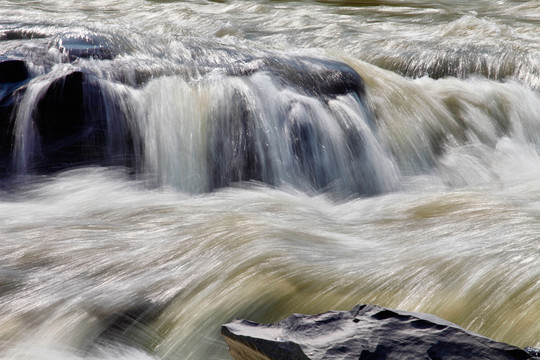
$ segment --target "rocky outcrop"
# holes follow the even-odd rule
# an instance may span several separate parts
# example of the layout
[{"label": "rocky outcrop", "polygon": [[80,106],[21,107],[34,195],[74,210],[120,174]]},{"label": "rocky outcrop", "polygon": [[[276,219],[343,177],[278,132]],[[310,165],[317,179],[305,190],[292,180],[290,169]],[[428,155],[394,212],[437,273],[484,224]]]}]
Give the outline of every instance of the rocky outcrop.
[{"label": "rocky outcrop", "polygon": [[292,360],[339,359],[372,360],[443,360],[486,359],[497,360],[538,359],[533,348],[522,349],[481,336],[435,316],[427,314],[395,310],[372,305],[359,305],[348,312],[332,311],[317,315],[293,315],[279,323],[267,325],[238,319],[222,326],[222,332],[229,346],[231,355],[237,360]]}]

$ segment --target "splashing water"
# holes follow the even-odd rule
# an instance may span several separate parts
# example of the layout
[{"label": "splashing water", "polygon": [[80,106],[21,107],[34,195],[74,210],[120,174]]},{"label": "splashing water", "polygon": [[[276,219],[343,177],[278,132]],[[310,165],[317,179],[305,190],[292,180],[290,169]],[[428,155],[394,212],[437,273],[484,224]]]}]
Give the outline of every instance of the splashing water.
[{"label": "splashing water", "polygon": [[[0,358],[14,359],[230,359],[219,326],[235,317],[273,323],[294,312],[314,313],[366,303],[432,313],[491,338],[520,346],[540,346],[540,241],[540,186],[540,127],[538,2],[462,2],[326,1],[298,2],[101,0],[90,3],[47,1],[0,1],[0,69],[11,69],[0,73]],[[23,61],[27,73],[16,73],[9,60]]]}]

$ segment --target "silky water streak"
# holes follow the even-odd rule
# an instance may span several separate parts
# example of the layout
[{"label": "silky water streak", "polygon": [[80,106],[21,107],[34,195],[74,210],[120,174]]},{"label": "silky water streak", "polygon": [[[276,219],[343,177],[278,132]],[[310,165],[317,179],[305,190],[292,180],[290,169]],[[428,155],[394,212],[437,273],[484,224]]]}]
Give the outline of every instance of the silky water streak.
[{"label": "silky water streak", "polygon": [[236,317],[273,323],[295,313],[320,313],[331,309],[347,310],[359,302],[431,313],[486,336],[518,346],[540,346],[540,94],[540,46],[537,23],[540,18],[537,1],[433,1],[220,1],[102,0],[96,2],[0,0],[0,69],[13,69],[0,75],[0,357],[6,359],[231,359],[219,331],[222,324]]}]

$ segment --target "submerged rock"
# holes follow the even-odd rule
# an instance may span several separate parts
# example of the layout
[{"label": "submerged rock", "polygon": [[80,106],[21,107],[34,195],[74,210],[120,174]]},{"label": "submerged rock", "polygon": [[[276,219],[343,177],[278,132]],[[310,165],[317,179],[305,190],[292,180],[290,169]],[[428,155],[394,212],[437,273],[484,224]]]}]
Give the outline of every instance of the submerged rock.
[{"label": "submerged rock", "polygon": [[222,100],[209,111],[212,125],[209,129],[208,152],[209,186],[211,190],[228,186],[237,182],[255,181],[273,186],[286,184],[308,192],[321,191],[339,196],[373,195],[389,189],[384,181],[392,176],[381,165],[381,160],[385,155],[376,145],[375,121],[366,103],[364,82],[358,73],[345,63],[335,60],[301,56],[280,56],[276,54],[238,61],[225,70],[228,77],[245,78],[241,86],[235,85],[234,90],[223,91]]},{"label": "submerged rock", "polygon": [[358,305],[350,311],[332,311],[317,315],[295,315],[275,324],[259,324],[244,320],[236,320],[222,326],[222,332],[229,346],[231,355],[237,360],[259,359],[263,360],[313,360],[317,359],[394,360],[434,360],[439,359],[450,360],[479,359],[502,360],[537,359],[532,351],[527,351],[514,346],[492,340],[467,330],[433,315],[389,309],[373,305]]},{"label": "submerged rock", "polygon": [[328,59],[303,56],[288,57],[284,56],[269,55],[265,57],[255,58],[233,64],[227,70],[228,75],[237,76],[248,76],[258,72],[265,72],[270,74],[278,80],[284,87],[291,87],[304,94],[317,97],[324,99],[334,98],[339,95],[356,94],[360,100],[365,94],[365,88],[364,81],[356,71],[344,62]]},{"label": "submerged rock", "polygon": [[94,34],[69,34],[63,36],[57,40],[55,45],[60,51],[68,56],[70,61],[73,61],[79,58],[89,58],[103,60],[112,60],[117,54],[109,40],[102,36]]}]

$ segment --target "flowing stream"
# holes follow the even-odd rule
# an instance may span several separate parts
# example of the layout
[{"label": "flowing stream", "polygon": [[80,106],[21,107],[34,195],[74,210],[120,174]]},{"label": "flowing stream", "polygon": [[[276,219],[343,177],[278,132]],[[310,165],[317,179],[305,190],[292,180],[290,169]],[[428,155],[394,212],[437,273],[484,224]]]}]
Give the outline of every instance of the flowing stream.
[{"label": "flowing stream", "polygon": [[[0,62],[23,59],[29,76],[21,82],[0,81],[0,277],[0,359],[231,359],[219,328],[234,317],[273,323],[293,314],[352,309],[355,304],[366,303],[435,314],[485,336],[519,346],[540,346],[540,1],[383,0],[379,1],[33,0],[0,0]],[[71,135],[84,136],[84,147]],[[74,122],[76,112],[85,126]]]}]

